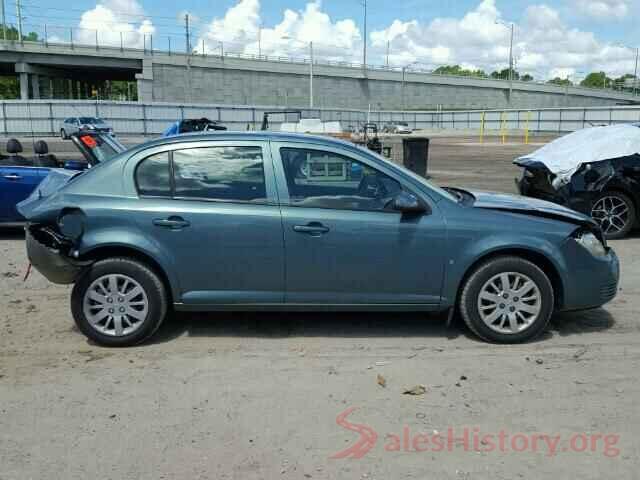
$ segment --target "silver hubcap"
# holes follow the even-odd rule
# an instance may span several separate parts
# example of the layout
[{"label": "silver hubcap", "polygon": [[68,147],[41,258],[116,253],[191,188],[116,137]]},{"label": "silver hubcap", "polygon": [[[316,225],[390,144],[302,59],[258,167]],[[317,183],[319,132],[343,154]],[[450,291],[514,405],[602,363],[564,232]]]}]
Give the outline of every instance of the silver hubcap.
[{"label": "silver hubcap", "polygon": [[488,327],[497,332],[504,334],[512,334],[521,332],[533,324],[539,315],[541,308],[541,295],[537,285],[526,275],[516,272],[506,272],[494,276],[485,283],[480,291],[477,304],[480,317]]},{"label": "silver hubcap", "polygon": [[629,220],[629,208],[624,200],[616,196],[606,196],[597,201],[592,210],[592,216],[599,224],[605,234],[614,234],[623,230],[626,226]]},{"label": "silver hubcap", "polygon": [[135,280],[125,275],[115,274],[109,274],[99,278],[91,284],[84,295],[83,306],[84,314],[92,328],[105,335],[116,336],[129,335],[141,327],[147,316],[149,304],[146,293],[140,284]]}]

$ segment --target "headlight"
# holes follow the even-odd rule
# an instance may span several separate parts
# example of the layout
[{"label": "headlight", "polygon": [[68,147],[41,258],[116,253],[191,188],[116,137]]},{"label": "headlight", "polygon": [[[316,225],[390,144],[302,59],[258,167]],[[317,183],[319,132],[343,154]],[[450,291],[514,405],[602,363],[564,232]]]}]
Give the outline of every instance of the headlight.
[{"label": "headlight", "polygon": [[582,246],[594,256],[599,257],[606,255],[606,250],[604,246],[600,240],[592,233],[588,232],[583,232],[574,238],[576,242]]}]

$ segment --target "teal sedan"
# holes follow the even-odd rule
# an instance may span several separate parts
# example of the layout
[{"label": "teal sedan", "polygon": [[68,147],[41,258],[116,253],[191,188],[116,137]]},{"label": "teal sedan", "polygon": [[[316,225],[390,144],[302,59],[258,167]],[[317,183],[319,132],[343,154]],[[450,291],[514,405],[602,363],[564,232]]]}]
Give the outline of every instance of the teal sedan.
[{"label": "teal sedan", "polygon": [[256,310],[337,311],[409,311],[458,313],[475,335],[490,342],[511,343],[527,341],[545,331],[553,312],[600,307],[615,297],[619,280],[619,261],[592,218],[555,204],[523,197],[440,187],[372,152],[345,142],[324,137],[264,132],[222,132],[171,137],[138,145],[79,175],[47,178],[32,196],[18,206],[28,220],[27,249],[31,263],[53,283],[74,284],[70,306],[78,328],[92,340],[108,346],[135,345],[152,336],[171,310],[185,311]]}]

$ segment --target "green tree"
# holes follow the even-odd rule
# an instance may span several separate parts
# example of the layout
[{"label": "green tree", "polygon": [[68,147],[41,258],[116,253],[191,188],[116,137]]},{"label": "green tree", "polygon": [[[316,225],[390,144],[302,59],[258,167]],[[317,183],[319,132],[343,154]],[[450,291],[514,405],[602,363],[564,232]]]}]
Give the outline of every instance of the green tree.
[{"label": "green tree", "polygon": [[[19,40],[19,34],[18,29],[10,25],[5,25],[6,31],[7,40],[14,41]],[[25,41],[38,41],[40,36],[35,32],[29,32],[26,36],[23,32],[22,39]],[[0,24],[0,35],[2,35],[2,24]]]},{"label": "green tree", "polygon": [[555,77],[555,78],[549,80],[545,83],[563,86],[571,86],[574,84],[567,78],[563,79],[559,77]]},{"label": "green tree", "polygon": [[579,84],[584,87],[595,88],[606,88],[611,85],[612,79],[607,76],[606,73],[601,71],[602,72],[592,72],[587,75]]},{"label": "green tree", "polygon": [[529,82],[534,80],[534,78],[532,75],[528,74],[525,74],[520,77],[521,82],[522,81]]},{"label": "green tree", "polygon": [[435,74],[448,75],[465,76],[487,78],[487,73],[480,69],[475,70],[467,69],[462,68],[460,65],[446,65],[436,68],[434,71]]},{"label": "green tree", "polygon": [[19,84],[17,76],[0,76],[0,99],[17,99],[19,96]]},{"label": "green tree", "polygon": [[631,91],[634,87],[637,82],[635,76],[631,74],[625,74],[617,78],[613,81],[616,88],[618,88],[622,90],[626,90]]},{"label": "green tree", "polygon": [[[507,68],[502,70],[492,72],[490,76],[495,79],[509,80],[509,74],[510,70],[511,69]],[[520,73],[515,70],[513,70],[513,80],[520,80]]]}]

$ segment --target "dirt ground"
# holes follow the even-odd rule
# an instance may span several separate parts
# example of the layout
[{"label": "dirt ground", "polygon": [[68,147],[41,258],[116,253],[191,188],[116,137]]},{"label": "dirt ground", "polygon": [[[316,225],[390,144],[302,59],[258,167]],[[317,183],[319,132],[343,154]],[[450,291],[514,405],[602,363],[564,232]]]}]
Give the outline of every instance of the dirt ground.
[{"label": "dirt ground", "polygon": [[[23,283],[27,263],[21,231],[0,230],[0,480],[13,479],[398,479],[637,478],[640,465],[640,382],[640,331],[637,314],[640,308],[640,236],[611,243],[621,258],[622,276],[619,296],[603,309],[556,315],[548,332],[534,343],[515,346],[488,345],[474,338],[457,321],[447,329],[443,317],[414,314],[307,314],[241,313],[173,315],[150,344],[128,349],[105,349],[89,343],[74,326],[68,307],[68,287],[51,285],[36,272]],[[435,138],[432,145],[429,169],[437,183],[514,193],[513,177],[519,173],[510,160],[538,146],[478,144],[475,138]],[[361,432],[366,441],[347,458],[330,458],[357,442]],[[403,391],[419,384],[427,387],[423,395],[406,395]],[[553,450],[538,434],[559,439]],[[444,448],[436,450],[438,434],[446,439]],[[346,422],[336,418],[345,411]]]}]

